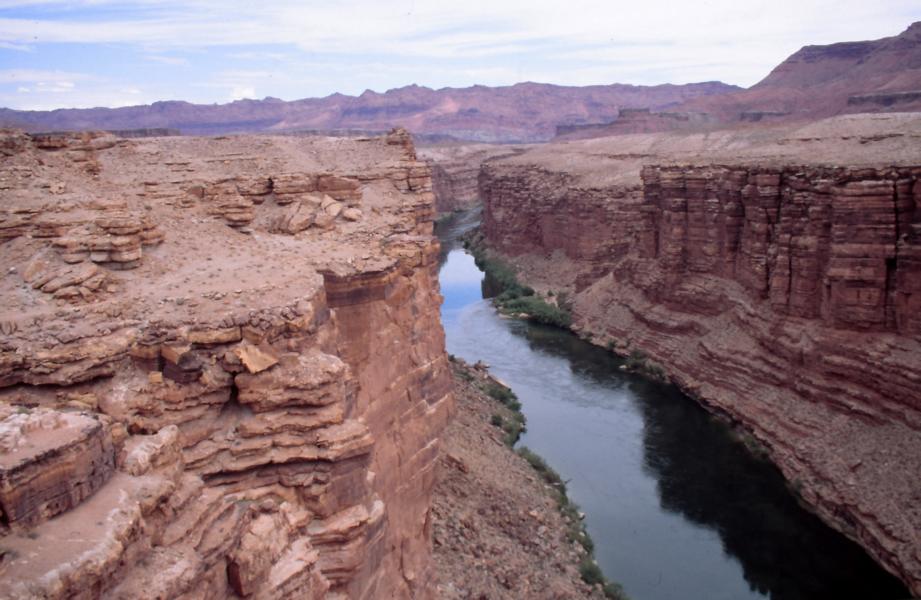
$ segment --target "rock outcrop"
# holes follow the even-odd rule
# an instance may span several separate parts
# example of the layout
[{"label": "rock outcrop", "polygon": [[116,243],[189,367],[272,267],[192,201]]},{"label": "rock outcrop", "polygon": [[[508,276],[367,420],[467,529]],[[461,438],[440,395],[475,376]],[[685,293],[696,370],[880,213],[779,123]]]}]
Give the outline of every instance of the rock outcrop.
[{"label": "rock outcrop", "polygon": [[322,598],[430,598],[431,497],[441,434],[452,407],[451,381],[440,322],[430,169],[418,160],[406,132],[359,140],[252,137],[117,140],[93,134],[30,136],[8,130],[1,136],[0,184],[3,188],[0,337],[0,596],[7,598]]},{"label": "rock outcrop", "polygon": [[524,151],[524,146],[491,144],[440,144],[420,148],[419,155],[431,165],[436,211],[442,213],[471,209],[481,204],[478,188],[478,178],[480,166],[489,160],[516,155]]},{"label": "rock outcrop", "polygon": [[[787,478],[822,518],[862,545],[874,558],[921,594],[921,481],[914,474],[921,472],[921,166],[917,146],[911,144],[878,159],[882,137],[853,146],[835,137],[806,141],[754,139],[710,150],[691,165],[665,153],[613,160],[617,143],[611,139],[602,154],[597,144],[560,146],[483,167],[481,188],[485,203],[483,228],[490,245],[511,259],[538,290],[565,290],[570,294],[576,331],[623,354],[640,349],[687,392],[752,433],[767,449]],[[816,164],[826,155],[855,163],[850,167]],[[681,139],[665,137],[648,148],[681,146]],[[573,167],[583,160],[604,162],[602,167]],[[788,161],[774,157],[772,145],[787,152]],[[749,151],[773,158],[747,159]]]},{"label": "rock outcrop", "polygon": [[915,22],[898,35],[870,41],[853,41],[803,47],[774,68],[764,79],[747,89],[711,98],[695,98],[681,105],[674,110],[709,113],[714,120],[726,122],[752,121],[754,115],[788,121],[821,118],[843,113],[921,110],[921,69],[921,22]]}]

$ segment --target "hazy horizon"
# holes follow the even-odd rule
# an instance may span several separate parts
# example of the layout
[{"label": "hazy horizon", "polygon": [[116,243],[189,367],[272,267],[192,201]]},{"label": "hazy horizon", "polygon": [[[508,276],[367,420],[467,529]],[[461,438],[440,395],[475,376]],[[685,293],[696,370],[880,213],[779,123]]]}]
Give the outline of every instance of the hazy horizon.
[{"label": "hazy horizon", "polygon": [[127,2],[104,0],[0,0],[0,106],[24,110],[131,106],[172,99],[207,104],[272,97],[290,100],[334,94],[360,95],[365,90],[381,92],[414,84],[434,89],[512,85],[526,81],[571,86],[623,84],[652,85],[718,81],[748,87],[766,76],[772,68],[803,46],[895,36],[921,17],[918,2],[896,0],[873,6],[854,0],[757,1],[741,6],[725,0],[675,6],[660,0],[638,4],[618,2],[597,6],[584,0],[567,3],[510,1],[503,3],[401,0],[383,5],[365,0],[326,3],[282,1],[260,6],[237,2],[154,0]]}]

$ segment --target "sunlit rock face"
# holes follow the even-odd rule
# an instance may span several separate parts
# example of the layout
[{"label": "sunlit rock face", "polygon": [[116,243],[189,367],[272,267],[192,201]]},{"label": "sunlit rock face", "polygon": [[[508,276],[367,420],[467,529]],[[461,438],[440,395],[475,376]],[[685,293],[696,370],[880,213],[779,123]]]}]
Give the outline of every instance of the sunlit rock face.
[{"label": "sunlit rock face", "polygon": [[433,199],[429,167],[418,160],[406,132],[359,140],[258,137],[121,139],[95,134],[31,137],[8,130],[0,141],[0,182],[6,202],[1,208],[0,417],[0,596],[15,598],[115,598],[288,597],[429,598],[430,504],[439,438],[452,408],[451,384],[438,312],[437,241],[432,237]]},{"label": "sunlit rock face", "polygon": [[[661,149],[689,143],[687,138],[659,137],[551,148],[485,166],[479,178],[485,205],[483,227],[488,244],[519,266],[528,282],[539,289],[569,292],[577,332],[624,355],[640,349],[686,391],[753,434],[809,505],[826,521],[860,543],[880,563],[906,581],[917,594],[921,589],[921,514],[918,510],[921,480],[911,474],[921,472],[921,195],[921,162],[916,149],[880,152],[872,140],[851,146],[840,138],[748,143],[730,137],[736,157],[704,147],[693,162]],[[824,154],[856,162],[852,167],[815,164]]]}]

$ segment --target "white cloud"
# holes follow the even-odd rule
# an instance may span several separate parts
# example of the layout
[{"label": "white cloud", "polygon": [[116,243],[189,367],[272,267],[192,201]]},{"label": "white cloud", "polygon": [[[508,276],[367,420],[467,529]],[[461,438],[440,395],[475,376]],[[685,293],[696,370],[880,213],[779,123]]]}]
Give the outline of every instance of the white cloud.
[{"label": "white cloud", "polygon": [[187,66],[190,62],[186,59],[181,57],[177,57],[161,55],[147,55],[143,58],[150,61],[173,66]]},{"label": "white cloud", "polygon": [[251,86],[234,86],[231,90],[229,98],[232,101],[247,99],[255,99],[256,95],[255,88]]},{"label": "white cloud", "polygon": [[[715,79],[751,86],[800,46],[895,35],[921,16],[918,0],[886,0],[885,6],[860,0],[709,0],[705,2],[559,0],[389,0],[277,0],[261,3],[237,0],[0,0],[0,51],[43,47],[51,43],[79,44],[111,53],[108,44],[124,44],[146,59],[178,68],[156,97],[189,97],[190,89],[207,96],[207,101],[253,97],[258,92],[290,99],[339,91],[356,94],[367,88],[382,90],[413,83],[432,86],[505,85],[525,80],[577,85],[619,82],[639,84],[682,83]],[[155,94],[149,86],[125,95],[133,81],[92,82],[84,78],[66,76],[22,78],[26,70],[0,69],[0,85],[12,82],[34,84],[77,83],[70,96],[58,88],[53,95],[83,103],[98,99],[102,89],[113,94],[113,102]],[[253,69],[196,72],[197,61],[206,56]],[[4,9],[15,7],[30,17],[4,17]],[[20,70],[20,78],[4,76]]]},{"label": "white cloud", "polygon": [[88,73],[71,72],[56,70],[28,69],[15,69],[0,69],[0,84],[14,82],[49,82],[68,81],[66,82],[93,80],[98,78]]}]

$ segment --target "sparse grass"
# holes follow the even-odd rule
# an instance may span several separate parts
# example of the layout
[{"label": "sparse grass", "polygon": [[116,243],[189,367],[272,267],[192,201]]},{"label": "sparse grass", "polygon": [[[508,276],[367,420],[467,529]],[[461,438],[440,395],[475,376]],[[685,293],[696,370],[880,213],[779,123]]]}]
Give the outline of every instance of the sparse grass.
[{"label": "sparse grass", "polygon": [[659,381],[668,381],[667,373],[661,365],[649,359],[644,351],[637,349],[633,349],[629,355],[625,363],[628,370],[638,373]]},{"label": "sparse grass", "polygon": [[565,483],[556,471],[546,463],[544,459],[526,446],[523,446],[517,449],[517,453],[524,458],[545,482],[552,487],[561,492],[565,495],[566,489]]},{"label": "sparse grass", "polygon": [[511,418],[507,419],[500,414],[493,414],[490,420],[491,424],[501,429],[505,433],[504,442],[512,448],[526,430],[526,417],[521,411],[522,406],[516,395],[511,389],[496,382],[491,381],[480,389],[511,411]]},{"label": "sparse grass", "polygon": [[502,430],[505,434],[504,441],[509,447],[513,447],[518,441],[521,435],[525,430],[525,419],[523,413],[513,413],[513,417],[508,420],[498,414],[493,414],[490,420],[492,425]]},{"label": "sparse grass", "polygon": [[486,394],[498,401],[511,410],[519,413],[521,409],[521,404],[516,395],[511,389],[496,382],[490,382],[482,389]]},{"label": "sparse grass", "polygon": [[591,585],[601,585],[606,597],[612,600],[629,600],[626,595],[618,584],[608,581],[594,559],[594,543],[587,531],[578,506],[568,498],[565,483],[557,472],[540,456],[528,448],[523,446],[516,450],[531,466],[535,470],[545,483],[553,488],[559,511],[567,525],[566,538],[572,543],[578,543],[586,551],[579,565],[580,575],[585,582]]}]

